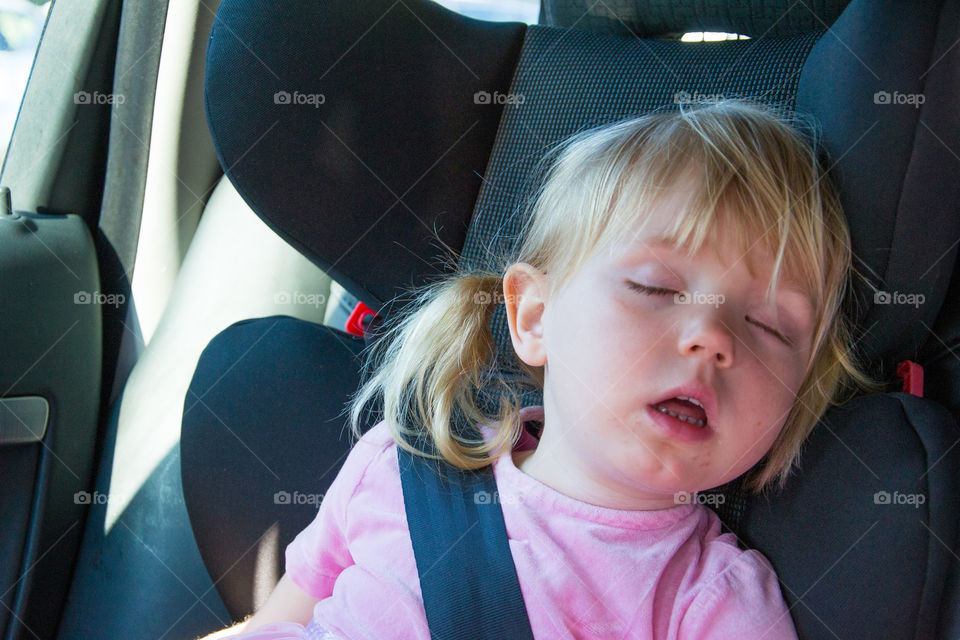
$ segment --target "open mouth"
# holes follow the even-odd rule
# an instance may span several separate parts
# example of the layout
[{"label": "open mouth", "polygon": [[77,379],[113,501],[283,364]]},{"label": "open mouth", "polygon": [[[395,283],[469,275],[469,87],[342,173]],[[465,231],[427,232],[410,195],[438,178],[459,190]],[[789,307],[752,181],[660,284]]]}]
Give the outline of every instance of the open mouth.
[{"label": "open mouth", "polygon": [[707,426],[707,415],[702,405],[694,399],[684,396],[677,396],[652,405],[655,410],[689,424],[702,428]]}]

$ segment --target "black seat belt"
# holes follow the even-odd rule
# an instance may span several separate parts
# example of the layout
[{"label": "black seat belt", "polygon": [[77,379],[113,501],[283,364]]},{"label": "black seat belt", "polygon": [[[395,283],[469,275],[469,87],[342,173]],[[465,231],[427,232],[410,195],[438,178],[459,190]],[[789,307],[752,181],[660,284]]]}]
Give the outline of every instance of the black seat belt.
[{"label": "black seat belt", "polygon": [[[492,465],[473,472],[463,471],[444,461],[437,461],[410,453],[398,446],[398,460],[406,515],[417,566],[425,612],[432,639],[441,640],[468,638],[482,640],[534,640],[509,546]],[[369,348],[377,339],[383,324],[382,316],[375,313],[361,317],[354,308],[355,323]],[[479,440],[481,435],[474,426],[460,420],[453,427],[467,438]],[[413,444],[416,449],[432,454],[437,452],[430,441],[421,440]]]},{"label": "black seat belt", "polygon": [[[533,636],[509,546],[492,466],[488,466],[475,472],[463,471],[444,461],[434,461],[397,447],[406,514],[417,565],[425,610],[432,638],[444,640],[459,638],[532,640]],[[481,437],[473,426],[465,426],[468,437]],[[433,451],[432,447],[419,443],[420,450]]]}]

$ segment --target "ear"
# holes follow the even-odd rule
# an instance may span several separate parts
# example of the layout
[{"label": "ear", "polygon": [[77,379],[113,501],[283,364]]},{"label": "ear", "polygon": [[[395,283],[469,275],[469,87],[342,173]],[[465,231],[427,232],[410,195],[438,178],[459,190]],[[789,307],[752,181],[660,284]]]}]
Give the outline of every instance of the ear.
[{"label": "ear", "polygon": [[531,366],[541,366],[547,363],[543,337],[543,316],[546,306],[548,287],[546,276],[539,270],[526,263],[513,263],[507,270],[503,279],[503,292],[508,323],[515,352],[522,361]]}]

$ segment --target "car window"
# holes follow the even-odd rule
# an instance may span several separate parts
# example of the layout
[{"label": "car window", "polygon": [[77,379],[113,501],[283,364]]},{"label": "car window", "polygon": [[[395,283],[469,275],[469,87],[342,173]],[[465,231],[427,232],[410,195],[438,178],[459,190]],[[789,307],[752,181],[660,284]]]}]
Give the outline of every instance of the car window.
[{"label": "car window", "polygon": [[8,146],[36,51],[47,15],[51,0],[0,0],[0,87],[5,87],[0,93],[0,162],[5,157]]},{"label": "car window", "polygon": [[517,21],[532,24],[537,21],[540,0],[436,0],[439,4],[464,15],[475,18],[493,21]]}]

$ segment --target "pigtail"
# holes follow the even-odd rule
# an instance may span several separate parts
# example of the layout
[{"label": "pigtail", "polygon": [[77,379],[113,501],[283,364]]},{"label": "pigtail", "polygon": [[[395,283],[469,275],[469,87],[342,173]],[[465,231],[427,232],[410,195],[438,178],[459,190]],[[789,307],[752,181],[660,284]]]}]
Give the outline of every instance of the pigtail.
[{"label": "pigtail", "polygon": [[[495,343],[489,327],[492,311],[502,296],[502,276],[491,271],[474,271],[455,275],[427,286],[418,293],[410,309],[400,313],[392,326],[388,323],[368,356],[367,370],[373,373],[352,398],[349,409],[352,433],[360,438],[363,408],[376,399],[382,400],[382,415],[398,445],[414,454],[439,459],[417,444],[427,439],[444,460],[462,469],[478,469],[490,463],[490,453],[495,450],[510,451],[519,435],[519,397],[494,368]],[[454,429],[455,418],[464,417],[471,425],[484,424],[500,427],[491,441],[470,439]],[[499,398],[499,413],[495,416],[484,412],[477,403],[479,389],[488,397]]]}]

